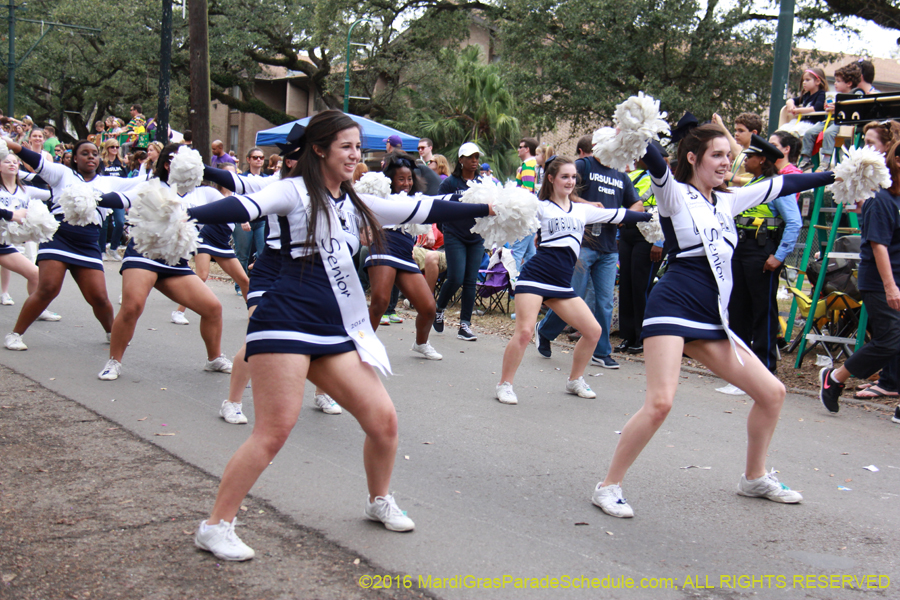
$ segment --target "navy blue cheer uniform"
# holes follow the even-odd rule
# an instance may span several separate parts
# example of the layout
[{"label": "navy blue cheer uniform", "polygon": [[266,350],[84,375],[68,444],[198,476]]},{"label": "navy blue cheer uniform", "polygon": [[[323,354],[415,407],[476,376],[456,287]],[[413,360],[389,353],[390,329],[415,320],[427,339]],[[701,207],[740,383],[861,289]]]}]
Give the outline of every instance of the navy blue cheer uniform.
[{"label": "navy blue cheer uniform", "polygon": [[[63,220],[63,210],[58,201],[64,190],[71,185],[86,183],[102,194],[110,192],[126,192],[143,182],[137,179],[122,178],[115,176],[96,175],[89,181],[85,181],[81,174],[68,167],[45,160],[39,154],[23,148],[19,154],[24,163],[33,168],[36,174],[48,184],[52,195],[51,212],[60,223],[59,227],[52,240],[40,244],[36,261],[54,260],[76,267],[89,268],[102,271],[104,268],[98,243],[101,225],[74,226]],[[98,222],[103,223],[109,208],[97,203]]]},{"label": "navy blue cheer uniform", "polygon": [[[247,222],[265,215],[277,215],[281,228],[281,245],[282,259],[279,277],[265,294],[250,319],[248,327],[246,357],[262,353],[290,353],[308,355],[313,358],[356,350],[344,326],[340,307],[316,244],[307,245],[307,197],[302,178],[296,177],[279,181],[256,193],[229,198],[189,211],[190,217],[204,223]],[[361,199],[373,212],[378,220],[385,224],[421,223],[486,216],[490,210],[487,205],[450,202],[429,199],[413,200],[390,200],[364,195]],[[350,199],[345,194],[338,198],[329,198],[337,212],[343,239],[333,241],[346,244],[352,256],[359,248],[359,216]],[[334,278],[357,279],[356,273],[353,269]],[[368,318],[367,310],[362,305],[364,318]]]},{"label": "navy blue cheer uniform", "polygon": [[541,224],[538,234],[538,247],[535,255],[526,262],[515,286],[516,294],[529,293],[548,298],[573,298],[577,296],[571,285],[573,275],[586,225],[597,223],[633,223],[650,220],[651,215],[621,208],[617,209],[600,208],[585,202],[571,202],[567,212],[551,200],[541,200],[536,215]]},{"label": "navy blue cheer uniform", "polygon": [[[653,177],[651,186],[659,207],[660,223],[665,236],[665,250],[669,257],[669,268],[650,293],[643,323],[642,339],[665,335],[684,337],[686,343],[698,339],[728,339],[719,312],[719,294],[717,284],[686,202],[689,195],[694,199],[703,196],[691,184],[677,182],[658,150],[650,145],[643,159]],[[713,192],[711,199],[706,198],[705,210],[711,211],[720,226],[720,231],[729,233],[733,240],[737,239],[734,216],[752,207],[785,195],[832,183],[834,179],[832,172],[778,176],[757,185]],[[731,262],[734,247],[726,243],[721,261]]]}]

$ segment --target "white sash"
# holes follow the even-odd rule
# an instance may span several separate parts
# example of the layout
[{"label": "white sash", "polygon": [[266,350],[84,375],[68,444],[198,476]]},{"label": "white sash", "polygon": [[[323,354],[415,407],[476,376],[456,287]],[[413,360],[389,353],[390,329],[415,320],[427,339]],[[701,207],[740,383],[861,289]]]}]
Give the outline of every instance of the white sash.
[{"label": "white sash", "polygon": [[722,324],[735,354],[740,364],[744,364],[736,346],[739,345],[750,352],[746,345],[729,327],[728,304],[730,300],[733,283],[731,262],[734,248],[737,242],[737,233],[723,225],[716,216],[715,209],[698,190],[689,188],[685,195],[686,206],[701,240],[705,253],[718,288],[718,310]]},{"label": "white sash", "polygon": [[[360,357],[363,361],[378,368],[384,374],[392,374],[386,350],[376,335],[371,325],[364,291],[357,277],[349,247],[345,241],[336,208],[332,202],[328,202],[331,215],[319,214],[315,239],[317,248],[339,307],[344,328],[353,342]],[[308,191],[300,178],[296,178],[295,182],[309,217],[310,211],[310,201]]]}]

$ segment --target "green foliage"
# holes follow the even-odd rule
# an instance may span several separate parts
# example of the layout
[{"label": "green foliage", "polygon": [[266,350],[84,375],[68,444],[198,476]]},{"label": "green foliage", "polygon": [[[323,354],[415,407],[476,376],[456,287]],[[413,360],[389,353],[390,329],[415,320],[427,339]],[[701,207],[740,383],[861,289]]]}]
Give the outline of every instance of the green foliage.
[{"label": "green foliage", "polygon": [[704,121],[717,111],[727,118],[746,111],[764,114],[769,101],[772,71],[772,41],[774,37],[774,21],[740,6],[724,11],[716,0],[709,0],[704,11],[696,0],[509,0],[501,29],[504,60],[515,96],[526,109],[526,122],[543,131],[564,120],[585,127],[610,120],[616,104],[641,90],[661,100],[662,108],[676,119],[687,109]]},{"label": "green foliage", "polygon": [[491,164],[496,172],[505,176],[511,176],[519,165],[515,149],[521,133],[515,100],[508,89],[498,66],[494,64],[484,64],[479,46],[469,46],[461,52],[446,49],[442,51],[435,62],[439,76],[423,85],[408,89],[406,95],[412,107],[404,120],[395,124],[434,140],[436,152],[446,154],[452,165],[462,142],[474,141],[483,152],[483,160]]},{"label": "green foliage", "polygon": [[[40,19],[102,29],[101,34],[89,35],[67,29],[58,29],[48,34],[16,71],[16,114],[29,114],[41,125],[52,119],[58,124],[67,121],[81,138],[92,130],[93,121],[110,114],[129,120],[129,104],[140,103],[148,116],[156,114],[161,7],[159,1],[141,0],[125,0],[112,5],[106,0],[34,0],[27,3],[27,11],[16,13],[19,18]],[[184,32],[177,27],[173,61],[175,76],[172,87],[173,125],[177,127],[185,124],[187,95],[180,83],[186,74],[187,53],[178,47],[184,43]],[[16,54],[19,59],[41,35],[41,25],[18,22],[16,29]],[[2,96],[5,109],[7,73],[5,69],[0,74],[4,88]],[[181,20],[176,16],[176,28]]]}]

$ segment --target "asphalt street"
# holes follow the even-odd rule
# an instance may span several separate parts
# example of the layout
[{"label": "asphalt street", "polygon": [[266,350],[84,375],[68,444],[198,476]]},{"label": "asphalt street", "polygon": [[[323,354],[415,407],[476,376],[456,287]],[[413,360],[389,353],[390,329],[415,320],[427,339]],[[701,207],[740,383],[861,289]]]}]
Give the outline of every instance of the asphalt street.
[{"label": "asphalt street", "polygon": [[[570,355],[557,348],[549,361],[530,348],[515,380],[519,406],[505,406],[493,399],[505,341],[485,333],[473,344],[456,339],[455,334],[432,335],[432,343],[445,359],[430,362],[411,352],[414,324],[407,322],[378,329],[388,350],[395,375],[384,379],[399,415],[400,445],[391,488],[400,506],[417,522],[414,533],[394,534],[362,517],[366,490],[361,454],[363,435],[350,415],[328,416],[314,409],[311,387],[306,390],[306,404],[291,438],[251,492],[276,506],[284,514],[393,573],[409,574],[408,584],[443,598],[666,598],[702,597],[857,598],[860,591],[895,598],[900,581],[900,427],[883,414],[845,405],[838,417],[829,416],[815,398],[789,394],[768,461],[782,481],[805,495],[801,505],[785,505],[737,496],[735,489],[743,469],[749,399],[718,394],[721,380],[684,371],[673,411],[622,485],[637,516],[627,521],[608,517],[590,503],[591,491],[603,475],[625,421],[642,403],[645,378],[641,362],[624,362],[619,372],[589,367],[587,380],[599,397],[588,401],[564,393]],[[205,358],[196,314],[188,327],[169,323],[172,302],[153,291],[115,383],[96,379],[109,354],[104,333],[70,277],[60,297],[50,306],[64,318],[56,323],[36,322],[26,334],[27,352],[0,351],[0,362],[96,412],[217,477],[234,451],[250,434],[250,426],[230,426],[216,415],[228,386],[228,376],[202,371]],[[225,306],[224,350],[231,355],[241,347],[247,312],[230,284],[209,282]],[[3,333],[10,331],[25,295],[23,279],[14,276],[11,291],[17,306],[0,306]],[[116,307],[121,284],[117,265],[106,264],[109,295]],[[244,411],[253,423],[252,390],[245,391]],[[240,528],[239,535],[253,547],[253,529]]]}]

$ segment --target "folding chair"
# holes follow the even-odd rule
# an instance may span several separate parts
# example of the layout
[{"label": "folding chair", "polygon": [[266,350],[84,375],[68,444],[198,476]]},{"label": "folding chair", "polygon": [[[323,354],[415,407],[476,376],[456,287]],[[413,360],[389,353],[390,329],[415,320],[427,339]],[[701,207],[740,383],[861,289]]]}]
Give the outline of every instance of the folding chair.
[{"label": "folding chair", "polygon": [[[786,287],[787,291],[795,297],[799,314],[806,320],[812,319],[812,323],[810,336],[815,335],[821,335],[821,331],[820,327],[824,325],[826,321],[826,302],[824,298],[817,303],[815,310],[810,314],[812,305],[812,301],[810,297],[799,289],[792,287]],[[791,353],[797,348],[802,338],[799,336],[793,339],[786,352]],[[803,356],[809,353],[819,342],[817,341],[805,349]]]},{"label": "folding chair", "polygon": [[[505,314],[509,312],[510,302],[510,279],[508,271],[502,262],[498,262],[489,268],[480,270],[481,278],[476,284],[476,300],[482,307],[486,313],[496,309]],[[503,304],[505,299],[505,310]]]}]

